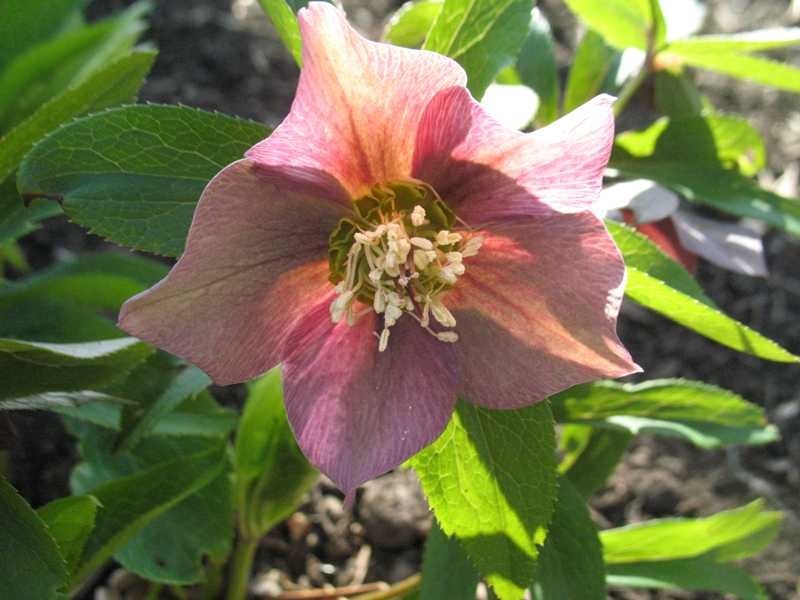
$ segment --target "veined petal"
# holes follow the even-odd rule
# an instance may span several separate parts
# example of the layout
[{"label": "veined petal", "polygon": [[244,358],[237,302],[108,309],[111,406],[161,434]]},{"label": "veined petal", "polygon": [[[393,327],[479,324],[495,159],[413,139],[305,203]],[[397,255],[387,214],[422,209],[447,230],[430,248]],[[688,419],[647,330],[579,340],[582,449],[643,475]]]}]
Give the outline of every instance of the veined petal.
[{"label": "veined petal", "polygon": [[464,399],[491,408],[515,408],[532,403],[576,384],[605,377],[618,377],[640,371],[616,335],[616,323],[624,289],[625,267],[617,249],[602,223],[591,212],[522,219],[502,223],[475,234],[485,237],[479,254],[470,259],[465,273],[445,300],[457,319],[458,343],[454,344],[462,374]]},{"label": "veined petal", "polygon": [[329,235],[345,210],[339,204],[319,199],[300,190],[296,181],[281,182],[275,171],[266,182],[258,168],[247,159],[226,166],[206,187],[196,209],[184,253],[167,276],[152,288],[128,300],[121,309],[119,326],[125,331],[196,364],[220,384],[241,382],[264,372],[279,362],[284,339],[295,320],[306,311],[308,306],[329,292],[327,255]]},{"label": "veined petal", "polygon": [[327,299],[313,309],[291,334],[287,346],[289,352],[283,361],[284,393],[288,417],[300,446],[308,459],[349,495],[362,483],[395,467],[435,439],[446,426],[456,402],[457,378],[452,344],[440,342],[423,330],[408,316],[402,317],[391,329],[391,338],[386,352],[379,352],[375,332],[377,317],[371,312],[365,315],[352,327],[343,322],[335,326],[330,320]]},{"label": "veined petal", "polygon": [[414,158],[413,176],[431,185],[466,222],[474,226],[500,219],[550,214],[554,212],[571,213],[590,209],[601,191],[602,176],[610,155],[614,131],[614,121],[611,109],[614,99],[606,95],[599,96],[548,126],[531,133],[522,133],[505,128],[490,116],[463,88],[453,88],[441,92],[430,102],[420,124]]},{"label": "veined petal", "polygon": [[335,177],[353,197],[359,197],[373,185],[409,177],[417,128],[424,109],[436,93],[451,86],[466,85],[466,75],[457,63],[436,53],[407,49],[366,40],[348,24],[342,11],[325,2],[313,2],[298,14],[303,44],[303,66],[296,96],[289,115],[271,136],[251,149],[247,155],[259,163],[267,165],[286,165],[324,171]]}]

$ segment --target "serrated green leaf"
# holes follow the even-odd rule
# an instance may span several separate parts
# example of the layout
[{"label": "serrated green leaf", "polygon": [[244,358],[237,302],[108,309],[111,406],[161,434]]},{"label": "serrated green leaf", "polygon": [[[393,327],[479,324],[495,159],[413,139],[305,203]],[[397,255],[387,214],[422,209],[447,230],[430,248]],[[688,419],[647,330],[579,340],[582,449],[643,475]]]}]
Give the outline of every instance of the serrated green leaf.
[{"label": "serrated green leaf", "polygon": [[562,478],[559,482],[558,498],[552,520],[536,569],[536,582],[531,591],[534,600],[606,600],[604,557],[597,530],[590,517],[586,502],[569,481]]},{"label": "serrated green leaf", "polygon": [[686,48],[681,48],[676,52],[670,49],[666,54],[671,54],[678,57],[679,61],[693,67],[710,70],[794,93],[800,93],[800,69],[791,65],[773,60],[769,58],[742,53],[732,53],[696,51]]},{"label": "serrated green leaf", "polygon": [[[93,391],[74,391],[72,392],[51,392],[4,400],[0,404],[0,410],[53,410],[57,412],[61,409],[77,408],[92,403],[104,403],[125,404],[128,400]],[[119,407],[115,408],[119,413]]]},{"label": "serrated green leaf", "polygon": [[66,583],[68,576],[66,565],[58,550],[56,543],[39,516],[6,480],[0,476],[0,556],[4,557],[0,563],[0,597],[17,600],[52,600],[57,597],[56,590]]},{"label": "serrated green leaf", "polygon": [[38,509],[37,513],[46,525],[50,533],[55,541],[66,564],[68,573],[73,573],[82,554],[84,547],[94,525],[98,504],[96,499],[90,496],[70,496],[53,501]]},{"label": "serrated green leaf", "polygon": [[400,7],[391,17],[385,28],[383,36],[384,40],[395,45],[412,48],[418,48],[423,44],[433,23],[442,10],[443,0],[417,0],[407,2]]},{"label": "serrated green leaf", "polygon": [[622,161],[638,158],[646,158],[655,162],[670,163],[680,156],[681,164],[685,162],[697,167],[701,166],[718,170],[739,170],[743,175],[752,176],[762,170],[766,162],[766,150],[759,132],[742,117],[715,114],[711,115],[700,115],[677,119],[661,119],[643,131],[627,132],[619,135],[615,141],[615,158]]},{"label": "serrated green leaf", "polygon": [[207,182],[226,165],[242,157],[246,150],[269,134],[265,125],[185,107],[149,105],[120,107],[70,123],[46,138],[27,156],[18,174],[18,188],[25,193],[33,195],[54,195],[62,198],[65,211],[75,221],[94,232],[120,244],[159,254],[178,256],[182,251],[196,203]]},{"label": "serrated green leaf", "polygon": [[621,429],[601,429],[584,425],[569,424],[561,428],[561,435],[559,446],[564,454],[564,457],[559,465],[559,471],[575,488],[586,499],[603,487],[614,471],[627,450],[633,438],[632,434]]},{"label": "serrated green leaf", "polygon": [[602,36],[592,29],[587,29],[577,49],[568,77],[565,91],[564,104],[564,112],[572,111],[599,93],[606,78],[618,56],[617,52],[606,44]]},{"label": "serrated green leaf", "polygon": [[448,426],[438,440],[413,458],[411,464],[418,474],[428,501],[444,532],[457,537],[467,554],[501,599],[517,600],[531,583],[538,554],[537,544],[544,542],[546,528],[552,515],[556,491],[556,472],[553,421],[547,402],[514,411],[494,411],[474,406],[461,401]]},{"label": "serrated green leaf", "polygon": [[[597,31],[610,44],[621,49],[632,47],[644,50],[648,48],[648,43],[649,32],[654,31],[654,17],[650,0],[607,0],[601,3],[594,0],[565,0],[571,10],[585,22],[588,27]],[[659,47],[663,41],[663,32],[660,32],[660,37],[654,39],[654,46]]]},{"label": "serrated green leaf", "polygon": [[560,85],[558,77],[553,38],[549,23],[538,8],[534,8],[531,17],[528,35],[520,51],[516,66],[520,82],[532,88],[536,93],[540,102],[536,117],[536,123],[540,126],[546,125],[558,118],[560,109]]},{"label": "serrated green leaf", "polygon": [[240,529],[247,538],[256,539],[293,512],[303,496],[317,479],[318,473],[308,462],[298,447],[287,418],[284,406],[280,369],[276,368],[251,384],[248,396],[236,435],[235,452],[235,473],[237,506],[239,510]]},{"label": "serrated green leaf", "polygon": [[419,596],[420,600],[440,600],[444,598],[451,600],[474,600],[476,595],[476,588],[481,577],[455,537],[448,537],[443,533],[438,525],[434,521],[426,541],[422,569],[422,582]]},{"label": "serrated green leaf", "polygon": [[5,180],[18,166],[23,158],[38,140],[71,118],[93,111],[100,110],[135,98],[155,58],[155,51],[135,51],[134,52],[96,72],[80,84],[65,91],[44,104],[29,117],[11,130],[0,141],[0,181]]},{"label": "serrated green leaf", "polygon": [[740,600],[767,600],[767,596],[761,587],[741,569],[733,565],[717,563],[706,557],[697,557],[690,559],[682,559],[667,561],[658,561],[609,565],[607,569],[607,584],[613,586],[644,588],[671,589],[716,592],[733,594]]},{"label": "serrated green leaf", "polygon": [[46,392],[97,389],[123,376],[129,370],[144,360],[153,351],[151,347],[131,337],[78,344],[53,344],[0,338],[0,378],[3,382],[0,392],[0,402]]},{"label": "serrated green leaf", "polygon": [[611,234],[622,253],[626,264],[628,276],[625,293],[628,298],[667,317],[678,323],[727,347],[765,359],[780,362],[796,362],[800,359],[774,342],[743,324],[727,316],[716,308],[686,271],[677,263],[665,255],[646,237],[623,225],[608,221],[607,225]]},{"label": "serrated green leaf", "polygon": [[778,438],[777,430],[767,424],[762,410],[734,393],[705,383],[675,379],[649,381],[639,384],[622,384],[610,381],[577,386],[550,398],[556,421],[624,429],[634,434],[649,433],[684,437],[702,448],[713,448],[732,443],[768,443]]},{"label": "serrated green leaf", "polygon": [[[103,508],[98,512],[95,527],[88,540],[78,568],[72,579],[72,588],[77,587],[88,575],[119,550],[146,526],[198,491],[205,488],[222,473],[225,462],[224,445],[215,444],[198,452],[181,456],[138,471],[131,475],[119,478],[94,488],[80,490],[97,498]],[[175,540],[161,537],[162,545]],[[167,558],[178,560],[180,556],[172,555]],[[187,534],[193,533],[190,527]]]},{"label": "serrated green leaf", "polygon": [[128,53],[146,26],[141,18],[150,8],[149,2],[138,2],[119,15],[90,25],[66,32],[56,38],[37,45],[16,58],[0,75],[0,132],[6,130],[31,114],[39,105],[70,87],[78,85],[104,65]]},{"label": "serrated green leaf", "polygon": [[4,67],[12,58],[31,46],[45,40],[59,31],[64,25],[68,18],[77,8],[83,4],[82,0],[7,0],[0,4],[0,70]]},{"label": "serrated green leaf", "polygon": [[456,60],[467,72],[469,89],[476,98],[480,98],[488,86],[502,69],[514,61],[528,33],[528,26],[533,5],[533,0],[445,0],[443,7],[435,21],[423,46],[427,50],[438,52]]},{"label": "serrated green leaf", "polygon": [[729,34],[704,35],[681,39],[672,42],[668,45],[668,50],[679,53],[683,51],[695,53],[701,52],[710,54],[740,52],[744,53],[771,50],[800,45],[800,28],[779,28],[774,28]]},{"label": "serrated green leaf", "polygon": [[782,514],[774,511],[765,511],[763,501],[757,500],[743,507],[718,513],[713,516],[693,519],[687,518],[672,518],[655,520],[600,532],[606,564],[617,564],[682,559],[706,555],[716,562],[725,562],[748,557],[758,553],[770,543],[779,532]]},{"label": "serrated green leaf", "polygon": [[35,200],[26,207],[16,188],[13,178],[10,178],[0,184],[0,244],[23,237],[25,235],[38,229],[38,222],[44,219],[61,213],[61,207],[56,203],[45,200]]}]

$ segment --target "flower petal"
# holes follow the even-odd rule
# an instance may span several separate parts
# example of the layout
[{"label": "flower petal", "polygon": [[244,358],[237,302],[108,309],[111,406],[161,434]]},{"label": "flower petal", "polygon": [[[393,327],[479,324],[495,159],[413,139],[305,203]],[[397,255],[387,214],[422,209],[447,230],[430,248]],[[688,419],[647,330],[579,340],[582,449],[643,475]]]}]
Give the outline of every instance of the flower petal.
[{"label": "flower petal", "polygon": [[360,484],[395,467],[435,439],[446,426],[456,402],[457,378],[452,344],[440,342],[424,331],[409,317],[403,317],[392,327],[388,350],[379,353],[375,330],[377,319],[373,312],[363,316],[352,328],[345,323],[333,325],[328,311],[329,299],[313,309],[292,333],[287,345],[290,350],[283,363],[284,391],[287,413],[299,444],[308,459],[349,495]]},{"label": "flower petal", "polygon": [[459,342],[454,344],[462,374],[465,400],[492,408],[515,408],[541,400],[552,394],[577,384],[605,377],[620,377],[640,370],[616,335],[616,323],[624,288],[625,267],[617,249],[601,222],[590,212],[568,215],[557,215],[547,218],[525,218],[500,224],[475,234],[484,236],[485,240],[478,255],[465,261],[466,272],[445,300],[456,316]]},{"label": "flower petal", "polygon": [[768,273],[761,236],[749,228],[733,223],[727,223],[701,217],[686,211],[678,211],[672,217],[677,235],[682,245],[690,251],[699,255],[716,265],[734,272],[752,276],[766,277]]},{"label": "flower petal", "polygon": [[120,327],[127,332],[188,360],[202,368],[219,384],[241,382],[264,372],[279,362],[282,342],[293,322],[305,312],[307,306],[330,291],[327,262],[328,236],[344,213],[342,206],[303,193],[292,180],[280,182],[274,172],[267,183],[250,160],[241,160],[225,168],[206,187],[196,209],[184,254],[166,277],[152,288],[128,300],[120,312]]},{"label": "flower petal", "polygon": [[420,124],[414,158],[413,175],[431,185],[460,217],[474,226],[500,219],[550,214],[554,211],[570,213],[589,209],[597,199],[601,189],[602,175],[608,161],[613,141],[614,121],[611,109],[614,99],[606,95],[599,96],[548,126],[527,134],[505,128],[495,120],[461,88],[452,88],[438,94],[429,104]]},{"label": "flower petal", "polygon": [[298,13],[303,43],[303,67],[296,96],[289,115],[271,136],[251,149],[247,155],[261,164],[284,165],[321,170],[335,176],[353,197],[360,197],[373,185],[409,177],[415,137],[420,118],[429,101],[440,89],[466,85],[466,74],[457,63],[436,53],[402,48],[366,40],[349,26],[342,11],[325,2],[313,2]]}]

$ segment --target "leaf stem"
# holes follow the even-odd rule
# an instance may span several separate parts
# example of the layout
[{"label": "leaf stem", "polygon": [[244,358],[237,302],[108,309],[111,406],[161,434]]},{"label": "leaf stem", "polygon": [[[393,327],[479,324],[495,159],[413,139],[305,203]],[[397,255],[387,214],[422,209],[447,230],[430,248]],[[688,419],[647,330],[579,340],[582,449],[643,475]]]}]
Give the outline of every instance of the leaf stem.
[{"label": "leaf stem", "polygon": [[243,537],[239,538],[233,557],[231,568],[229,573],[228,592],[226,598],[228,600],[246,600],[248,593],[248,586],[253,562],[258,545],[258,538]]},{"label": "leaf stem", "polygon": [[613,106],[614,115],[618,117],[649,74],[650,70],[650,59],[648,54],[644,64],[636,76],[628,80],[619,92],[617,99]]},{"label": "leaf stem", "polygon": [[410,593],[420,588],[422,579],[420,574],[415,574],[393,585],[387,589],[357,596],[353,600],[389,600],[397,598],[401,598]]}]

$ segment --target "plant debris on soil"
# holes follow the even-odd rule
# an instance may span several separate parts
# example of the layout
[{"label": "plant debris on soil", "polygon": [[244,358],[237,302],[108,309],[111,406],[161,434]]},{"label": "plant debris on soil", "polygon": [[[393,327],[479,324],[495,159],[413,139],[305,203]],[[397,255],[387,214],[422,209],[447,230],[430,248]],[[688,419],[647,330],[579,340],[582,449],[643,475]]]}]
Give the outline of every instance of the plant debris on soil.
[{"label": "plant debris on soil", "polygon": [[[621,336],[649,379],[664,377],[699,379],[725,387],[764,407],[770,421],[780,429],[782,440],[765,446],[705,452],[679,440],[643,436],[637,440],[607,486],[592,499],[593,516],[601,528],[669,516],[703,516],[743,504],[759,496],[786,514],[780,538],[762,555],[746,563],[748,571],[765,585],[772,599],[800,600],[800,368],[761,361],[722,347],[652,313],[627,304],[621,324]],[[418,572],[431,516],[413,473],[399,470],[363,486],[352,511],[345,509],[341,493],[326,481],[320,481],[297,512],[263,539],[257,558],[251,591],[262,598],[325,598],[334,596],[297,592],[314,588],[351,588],[335,592],[340,595],[380,588],[381,584],[399,582]],[[197,0],[191,3],[160,2],[154,10],[150,35],[161,53],[141,96],[142,101],[185,104],[276,124],[288,112],[299,71],[253,0]],[[771,274],[765,279],[754,279],[702,265],[697,276],[707,292],[726,312],[770,336],[794,353],[800,353],[800,243],[777,232],[764,239]],[[798,196],[796,172],[800,163],[800,105],[798,97],[704,73],[698,81],[721,110],[741,112],[763,133],[770,153],[771,181],[782,175],[783,194]],[[67,477],[76,457],[73,442],[65,433],[57,417],[44,413],[15,413],[8,433],[0,430],[0,440],[10,440],[12,481],[35,507],[68,492]],[[782,0],[712,0],[706,29],[717,31],[735,31],[767,26],[800,24],[796,3]],[[106,244],[58,218],[24,242],[34,266],[48,264],[64,251],[92,251]],[[352,0],[343,2],[356,26],[375,39],[380,33],[385,18],[401,2],[386,0]],[[103,599],[143,598],[146,588],[136,577],[119,569],[106,572],[95,590],[87,590],[83,597]],[[551,19],[564,57],[575,45],[578,28],[561,1],[548,0],[539,4]],[[709,599],[723,596],[705,593],[612,590],[612,597],[630,599]],[[132,3],[120,0],[97,1],[89,6],[92,16],[105,15]],[[241,399],[235,387],[219,398],[233,405]]]}]

